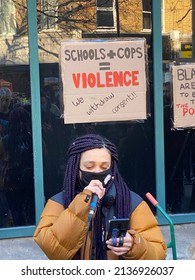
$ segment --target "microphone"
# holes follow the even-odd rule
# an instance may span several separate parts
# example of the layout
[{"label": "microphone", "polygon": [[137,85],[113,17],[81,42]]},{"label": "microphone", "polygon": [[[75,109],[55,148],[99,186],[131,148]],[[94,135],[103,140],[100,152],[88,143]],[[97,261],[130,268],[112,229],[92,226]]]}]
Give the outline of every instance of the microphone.
[{"label": "microphone", "polygon": [[[93,194],[92,199],[90,204],[90,208],[89,212],[88,221],[90,222],[94,214],[97,207],[98,200],[98,196],[97,194]],[[105,187],[107,183],[108,183],[112,176],[109,173],[105,178],[103,182],[103,187]]]}]

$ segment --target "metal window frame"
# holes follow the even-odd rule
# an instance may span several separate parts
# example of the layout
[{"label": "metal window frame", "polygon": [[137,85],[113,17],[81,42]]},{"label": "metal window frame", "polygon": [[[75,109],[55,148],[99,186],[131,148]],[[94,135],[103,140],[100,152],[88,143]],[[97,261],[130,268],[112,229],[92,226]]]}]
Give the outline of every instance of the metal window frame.
[{"label": "metal window frame", "polygon": [[[161,0],[152,0],[152,19],[155,24],[153,24],[153,70],[154,92],[154,120],[155,142],[155,162],[156,184],[156,197],[160,205],[165,209],[165,171],[164,148],[164,122],[163,99],[163,87],[162,58],[162,40],[161,17]],[[173,222],[178,224],[195,222],[195,213],[187,213],[185,214],[174,214],[170,216]],[[164,217],[157,210],[157,217],[160,224],[167,224]]]},{"label": "metal window frame", "polygon": [[31,95],[31,103],[32,121],[33,143],[34,172],[35,198],[35,206],[36,218],[35,225],[30,226],[26,226],[6,228],[0,229],[0,238],[8,238],[23,237],[32,236],[39,221],[40,217],[42,211],[44,206],[43,169],[42,146],[41,119],[40,102],[40,81],[39,68],[38,45],[37,20],[36,0],[27,0],[28,10],[28,22],[29,44],[29,53],[30,73]]}]

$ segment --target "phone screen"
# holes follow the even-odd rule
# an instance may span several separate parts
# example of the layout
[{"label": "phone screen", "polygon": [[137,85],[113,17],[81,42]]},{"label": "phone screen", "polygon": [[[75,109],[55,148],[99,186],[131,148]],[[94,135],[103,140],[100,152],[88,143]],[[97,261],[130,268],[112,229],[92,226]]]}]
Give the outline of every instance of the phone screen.
[{"label": "phone screen", "polygon": [[127,231],[129,228],[129,219],[127,218],[123,218],[125,219],[113,219],[109,221],[109,228],[108,232],[107,239],[110,239],[114,234],[117,238],[118,237],[122,235],[125,236]]}]

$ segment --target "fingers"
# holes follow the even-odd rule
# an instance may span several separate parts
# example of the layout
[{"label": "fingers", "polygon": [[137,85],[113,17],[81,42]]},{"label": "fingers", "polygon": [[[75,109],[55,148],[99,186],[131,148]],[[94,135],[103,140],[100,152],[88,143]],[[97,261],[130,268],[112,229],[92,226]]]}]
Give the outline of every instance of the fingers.
[{"label": "fingers", "polygon": [[114,254],[118,256],[126,254],[130,249],[131,248],[124,246],[126,247],[122,246],[124,247],[117,247],[107,246]]},{"label": "fingers", "polygon": [[132,237],[128,232],[125,237],[117,237],[119,238],[113,237],[106,241],[107,247],[109,249],[116,255],[122,255],[126,253],[132,248],[133,244],[133,239]]},{"label": "fingers", "polygon": [[92,180],[89,185],[84,188],[87,189],[91,191],[91,192],[96,194],[100,200],[104,195],[105,193],[105,189],[102,184],[99,180]]},{"label": "fingers", "polygon": [[124,245],[124,236],[123,235],[119,236],[118,240],[116,236],[113,236],[111,237],[112,243],[111,245],[115,247],[118,247],[116,246],[121,247]]}]

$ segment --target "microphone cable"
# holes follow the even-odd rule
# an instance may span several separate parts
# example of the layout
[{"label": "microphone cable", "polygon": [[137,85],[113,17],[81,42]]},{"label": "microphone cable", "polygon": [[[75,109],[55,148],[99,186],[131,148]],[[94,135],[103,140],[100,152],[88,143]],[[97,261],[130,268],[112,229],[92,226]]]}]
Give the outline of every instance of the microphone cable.
[{"label": "microphone cable", "polygon": [[91,256],[91,252],[93,243],[93,230],[92,219],[89,221],[88,219],[88,225],[86,234],[83,246],[83,250],[82,259],[85,260],[85,256],[86,252],[87,242],[89,234],[90,228],[91,230],[91,235],[92,239],[91,241],[91,245],[89,249],[90,249],[89,252],[89,259],[91,259],[90,256]]}]

